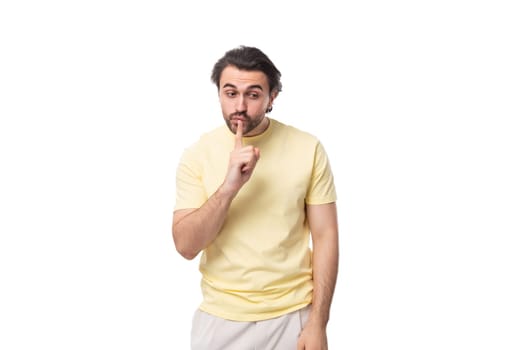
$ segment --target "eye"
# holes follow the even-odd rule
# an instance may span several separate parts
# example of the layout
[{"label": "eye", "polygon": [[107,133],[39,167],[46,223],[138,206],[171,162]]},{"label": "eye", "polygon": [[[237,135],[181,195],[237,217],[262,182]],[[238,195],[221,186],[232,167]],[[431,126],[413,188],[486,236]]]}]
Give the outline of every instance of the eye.
[{"label": "eye", "polygon": [[259,98],[259,94],[254,92],[250,92],[248,95],[248,97],[252,99],[256,99]]},{"label": "eye", "polygon": [[225,94],[226,96],[232,98],[230,97],[234,97],[236,96],[236,92],[234,91],[226,91]]}]

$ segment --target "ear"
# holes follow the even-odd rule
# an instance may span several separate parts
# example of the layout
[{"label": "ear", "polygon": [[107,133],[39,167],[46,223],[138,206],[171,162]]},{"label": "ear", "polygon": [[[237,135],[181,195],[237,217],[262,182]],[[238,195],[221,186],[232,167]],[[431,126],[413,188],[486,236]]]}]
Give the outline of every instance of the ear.
[{"label": "ear", "polygon": [[273,103],[273,100],[278,96],[279,92],[277,89],[274,89],[270,95],[270,103]]},{"label": "ear", "polygon": [[268,106],[266,110],[267,113],[271,112],[273,108],[273,103],[276,97],[278,96],[279,92],[276,90],[275,90],[271,93],[270,94],[270,98]]}]

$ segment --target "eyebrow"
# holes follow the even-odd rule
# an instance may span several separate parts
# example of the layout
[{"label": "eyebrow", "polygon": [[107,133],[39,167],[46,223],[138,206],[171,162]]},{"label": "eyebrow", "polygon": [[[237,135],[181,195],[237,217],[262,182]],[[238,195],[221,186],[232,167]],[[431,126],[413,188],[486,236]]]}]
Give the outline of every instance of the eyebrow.
[{"label": "eyebrow", "polygon": [[[261,85],[257,84],[252,85],[248,86],[247,90],[254,89],[258,89],[262,91],[264,91]],[[234,85],[230,83],[225,83],[222,88],[232,88],[236,89],[238,88]]]}]

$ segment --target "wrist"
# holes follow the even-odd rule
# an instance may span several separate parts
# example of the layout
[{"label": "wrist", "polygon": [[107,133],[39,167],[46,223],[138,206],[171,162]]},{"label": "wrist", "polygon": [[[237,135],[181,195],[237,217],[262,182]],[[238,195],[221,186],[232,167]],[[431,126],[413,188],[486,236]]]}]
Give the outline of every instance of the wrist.
[{"label": "wrist", "polygon": [[224,199],[231,202],[236,195],[238,191],[238,189],[231,188],[231,187],[224,183],[219,186],[219,187],[216,192],[216,194],[219,198]]},{"label": "wrist", "polygon": [[326,314],[312,310],[308,318],[308,323],[319,328],[321,328],[326,329],[328,322],[329,318]]}]

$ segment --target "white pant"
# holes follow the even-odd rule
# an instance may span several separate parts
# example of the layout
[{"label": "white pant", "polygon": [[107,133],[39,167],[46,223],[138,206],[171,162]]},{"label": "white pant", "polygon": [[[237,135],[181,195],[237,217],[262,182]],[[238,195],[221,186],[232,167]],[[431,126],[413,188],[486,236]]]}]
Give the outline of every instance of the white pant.
[{"label": "white pant", "polygon": [[267,320],[252,322],[241,322],[226,320],[209,314],[200,310],[196,311],[193,318],[191,337],[191,350],[296,350],[298,338],[308,318],[311,306],[310,305],[304,308],[279,317]]}]

